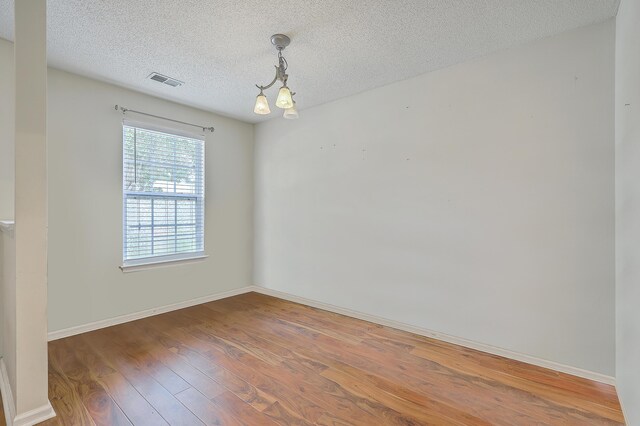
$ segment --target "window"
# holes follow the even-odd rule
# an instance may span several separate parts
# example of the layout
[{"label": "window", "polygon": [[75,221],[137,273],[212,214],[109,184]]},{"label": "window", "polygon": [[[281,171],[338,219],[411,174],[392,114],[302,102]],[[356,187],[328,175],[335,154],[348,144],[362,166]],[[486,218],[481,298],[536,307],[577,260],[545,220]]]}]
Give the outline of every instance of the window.
[{"label": "window", "polygon": [[123,262],[125,267],[147,263],[177,260],[204,256],[204,142],[203,137],[158,129],[147,125],[125,122],[123,128]]}]

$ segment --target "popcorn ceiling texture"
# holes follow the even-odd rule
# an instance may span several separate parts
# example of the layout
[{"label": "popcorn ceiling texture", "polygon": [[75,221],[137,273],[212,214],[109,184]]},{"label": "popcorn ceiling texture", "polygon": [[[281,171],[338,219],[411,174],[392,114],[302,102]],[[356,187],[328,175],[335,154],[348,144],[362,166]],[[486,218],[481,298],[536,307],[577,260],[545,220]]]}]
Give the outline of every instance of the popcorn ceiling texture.
[{"label": "popcorn ceiling texture", "polygon": [[[296,100],[300,110],[467,60],[494,51],[614,17],[620,0],[315,0],[242,0],[48,0],[48,53],[50,66],[112,83],[249,122],[255,122],[282,115],[274,105],[277,87],[267,92],[273,114],[261,117],[252,113],[257,90],[253,84],[266,84],[273,78],[276,53],[268,38],[274,33],[281,32],[292,37],[292,44],[284,52],[289,63],[290,87],[298,93]],[[13,0],[0,0],[0,37],[13,41]],[[184,86],[173,88],[145,79],[153,71],[184,81]]]}]

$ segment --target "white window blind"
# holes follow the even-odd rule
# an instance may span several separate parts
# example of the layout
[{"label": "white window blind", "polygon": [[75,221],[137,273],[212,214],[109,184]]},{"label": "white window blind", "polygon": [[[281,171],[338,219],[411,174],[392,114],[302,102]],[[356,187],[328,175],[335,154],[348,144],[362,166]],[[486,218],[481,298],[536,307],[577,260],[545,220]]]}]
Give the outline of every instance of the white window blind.
[{"label": "white window blind", "polygon": [[152,262],[193,257],[204,254],[204,142],[203,137],[157,130],[152,127],[124,122],[123,127],[123,212],[124,219],[123,234],[123,265],[139,263],[147,259]]}]

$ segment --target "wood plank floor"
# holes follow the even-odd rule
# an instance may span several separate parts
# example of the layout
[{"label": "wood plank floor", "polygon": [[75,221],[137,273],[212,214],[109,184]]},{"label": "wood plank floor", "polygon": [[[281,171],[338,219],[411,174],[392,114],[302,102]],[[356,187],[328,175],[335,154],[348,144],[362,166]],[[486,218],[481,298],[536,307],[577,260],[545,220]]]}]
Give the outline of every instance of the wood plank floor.
[{"label": "wood plank floor", "polygon": [[58,416],[42,424],[53,425],[334,425],[612,425],[624,423],[620,407],[613,387],[363,321],[254,293],[250,293],[55,341],[49,343],[49,396]]},{"label": "wood plank floor", "polygon": [[0,426],[6,426],[6,419],[3,405],[2,400],[2,395],[0,392]]}]

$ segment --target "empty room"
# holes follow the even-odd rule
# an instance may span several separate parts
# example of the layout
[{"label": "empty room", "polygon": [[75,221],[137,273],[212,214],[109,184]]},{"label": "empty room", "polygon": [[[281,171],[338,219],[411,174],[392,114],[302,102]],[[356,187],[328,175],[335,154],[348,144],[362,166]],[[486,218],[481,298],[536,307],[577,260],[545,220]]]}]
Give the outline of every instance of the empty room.
[{"label": "empty room", "polygon": [[0,0],[0,426],[202,425],[621,425],[640,426],[640,0],[234,0]]}]

